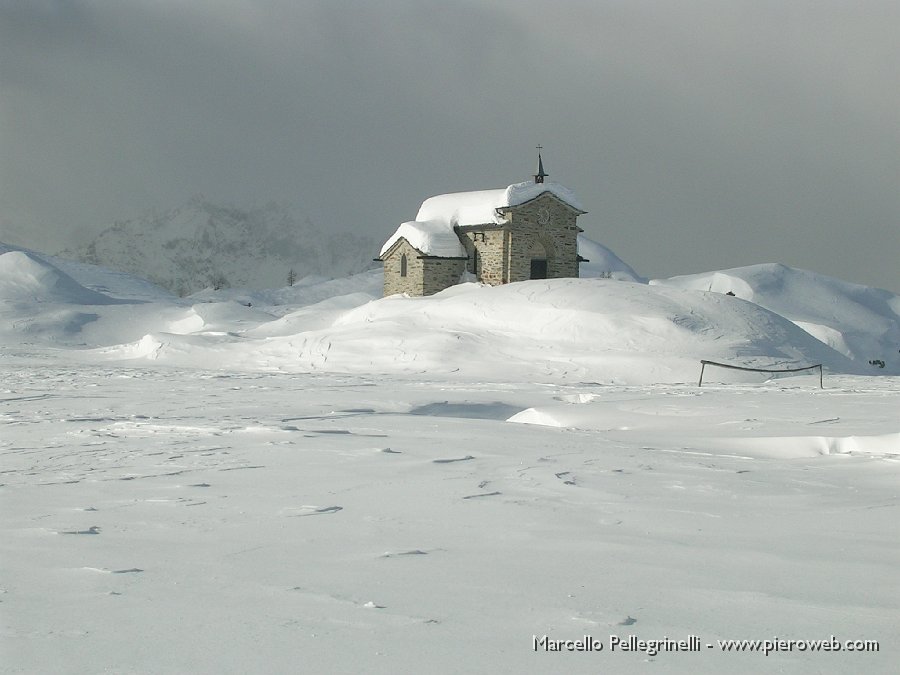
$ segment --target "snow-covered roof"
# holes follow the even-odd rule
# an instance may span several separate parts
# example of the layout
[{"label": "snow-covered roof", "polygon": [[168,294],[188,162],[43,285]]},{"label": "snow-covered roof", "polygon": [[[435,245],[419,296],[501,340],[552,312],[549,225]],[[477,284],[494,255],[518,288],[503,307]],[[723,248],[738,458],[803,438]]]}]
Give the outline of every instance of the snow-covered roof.
[{"label": "snow-covered roof", "polygon": [[488,224],[499,224],[503,222],[497,211],[504,208],[515,206],[528,202],[548,191],[576,210],[584,212],[579,201],[571,190],[557,183],[550,182],[536,183],[526,181],[500,189],[453,193],[435,196],[425,200],[420,208],[415,221],[403,223],[381,249],[382,256],[402,237],[424,254],[440,257],[461,257],[467,255],[453,229],[457,226]]},{"label": "snow-covered roof", "polygon": [[424,222],[410,221],[401,224],[395,233],[382,247],[381,255],[385,254],[399,239],[404,238],[414,247],[426,255],[438,257],[466,257],[466,252],[455,232],[444,223],[435,221]]}]

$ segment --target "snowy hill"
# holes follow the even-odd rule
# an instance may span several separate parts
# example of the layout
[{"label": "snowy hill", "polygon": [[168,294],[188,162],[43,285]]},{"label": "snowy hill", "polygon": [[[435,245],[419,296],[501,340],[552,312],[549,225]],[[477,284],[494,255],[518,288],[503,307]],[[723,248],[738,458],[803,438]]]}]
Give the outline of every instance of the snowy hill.
[{"label": "snowy hill", "polygon": [[319,230],[308,221],[300,220],[286,208],[272,204],[260,209],[243,210],[211,204],[201,198],[194,198],[184,205],[159,216],[149,216],[116,224],[105,230],[89,243],[77,249],[63,252],[63,256],[144,277],[180,295],[185,295],[210,287],[276,288],[286,285],[289,271],[293,269],[297,278],[315,275],[338,277],[362,271],[372,266],[372,258],[378,246],[376,240],[362,235],[326,233]]},{"label": "snowy hill", "polygon": [[114,302],[111,297],[84,287],[67,274],[50,264],[24,251],[10,251],[0,255],[0,289],[4,301],[24,304],[29,302],[40,303],[52,302],[66,304],[89,305],[102,305]]},{"label": "snowy hill", "polygon": [[[380,297],[377,271],[341,280],[309,279],[293,288],[264,292],[208,291],[191,298],[159,298],[155,301],[121,301],[110,305],[107,297],[55,272],[53,266],[17,251],[0,256],[0,293],[23,300],[21,277],[27,266],[31,303],[4,304],[4,332],[57,343],[99,347],[92,358],[116,361],[150,360],[186,366],[260,371],[370,373],[424,373],[493,380],[580,381],[635,383],[692,381],[696,375],[697,363],[702,358],[765,366],[822,363],[835,372],[856,372],[854,363],[782,317],[755,304],[719,294],[602,279],[541,280],[494,287],[465,283],[428,298]],[[67,279],[63,296],[59,293],[60,279]]]},{"label": "snowy hill", "polygon": [[[30,259],[44,264],[47,269],[69,277],[82,288],[116,299],[148,301],[174,299],[172,293],[140,277],[86,263],[79,262],[0,242],[0,256],[7,253],[16,252],[24,254]],[[2,274],[5,280],[0,283],[0,300],[10,300],[15,293],[13,289],[21,280],[11,261],[16,260],[16,255],[5,262]],[[47,291],[47,281],[41,283],[44,291],[36,291],[39,295]]]},{"label": "snowy hill", "polygon": [[613,251],[579,233],[577,240],[578,254],[587,260],[579,265],[579,273],[581,278],[610,278],[618,280],[633,281],[647,283],[646,279],[637,274],[633,268],[623,261]]},{"label": "snowy hill", "polygon": [[738,298],[748,300],[791,320],[809,333],[834,349],[875,371],[900,374],[900,297],[888,291],[855,284],[815,273],[778,264],[761,264],[739,268],[651,281],[655,285],[691,290],[732,293]]},{"label": "snowy hill", "polygon": [[198,302],[211,302],[234,301],[245,305],[262,306],[277,314],[285,313],[299,307],[304,307],[335,298],[360,294],[366,297],[360,302],[366,302],[381,296],[383,287],[383,275],[381,269],[373,269],[346,277],[332,279],[316,276],[311,276],[298,280],[294,285],[278,288],[255,290],[241,288],[213,290],[205,289],[185,299]]},{"label": "snowy hill", "polygon": [[179,299],[163,289],[137,277],[87,264],[74,262],[22,248],[0,243],[0,345],[47,344],[74,346],[92,346],[101,343],[131,339],[133,331],[152,330],[182,311]]},{"label": "snowy hill", "polygon": [[[381,272],[376,270],[340,279],[307,276],[292,287],[257,291],[245,289],[208,290],[179,299],[122,273],[5,247],[0,262],[1,331],[6,337],[100,348],[95,356],[104,360],[152,360],[191,366],[259,371],[371,373],[434,373],[470,378],[639,383],[693,381],[700,359],[719,360],[737,365],[776,368],[822,363],[834,373],[896,374],[897,296],[782,266],[760,266],[654,282],[650,285],[606,278],[539,280],[496,287],[465,283],[428,298],[381,297]],[[622,261],[618,269],[607,268],[624,279],[637,275]],[[870,353],[884,359],[884,368],[869,365]],[[618,261],[610,252],[602,264]],[[736,298],[723,294],[735,288]]]},{"label": "snowy hill", "polygon": [[294,338],[288,346],[313,368],[385,371],[458,373],[463,376],[493,380],[518,379],[646,383],[692,381],[700,358],[720,358],[750,364],[823,362],[835,370],[845,371],[854,369],[847,359],[801,331],[790,322],[751,303],[731,303],[714,294],[688,292],[599,279],[559,279],[524,282],[495,287],[467,284],[451,288],[428,299],[393,297],[371,302],[343,314],[330,329]]}]

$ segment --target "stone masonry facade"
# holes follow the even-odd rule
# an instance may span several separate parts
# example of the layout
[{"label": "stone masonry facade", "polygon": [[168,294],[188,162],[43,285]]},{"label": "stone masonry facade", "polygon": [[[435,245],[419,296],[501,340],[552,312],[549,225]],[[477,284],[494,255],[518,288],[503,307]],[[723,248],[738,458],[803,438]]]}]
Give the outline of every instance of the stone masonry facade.
[{"label": "stone masonry facade", "polygon": [[[384,296],[403,293],[414,296],[423,295],[424,285],[424,261],[421,257],[421,253],[408,243],[405,239],[401,239],[384,258]],[[404,256],[406,260],[406,276],[401,275],[401,267]]]},{"label": "stone masonry facade", "polygon": [[462,259],[429,257],[424,259],[424,272],[423,295],[431,295],[461,282],[461,278],[466,269],[466,260]]},{"label": "stone masonry facade", "polygon": [[[461,277],[466,270],[466,259],[442,258],[425,256],[402,238],[384,258],[384,296],[403,293],[413,296],[431,295],[460,282]],[[406,260],[406,275],[402,274],[404,255]]]},{"label": "stone masonry facade", "polygon": [[[502,209],[503,222],[453,228],[469,258],[443,258],[424,255],[402,238],[382,257],[384,264],[384,295],[405,293],[411,296],[431,295],[460,282],[464,273],[469,272],[479,281],[493,286],[532,279],[532,261],[545,266],[546,278],[579,277],[579,261],[577,249],[577,234],[582,231],[575,222],[580,212],[548,191],[527,202]],[[401,274],[404,256],[406,275]]]},{"label": "stone masonry facade", "polygon": [[527,203],[505,209],[506,223],[457,228],[469,258],[468,270],[479,280],[492,286],[531,279],[531,262],[534,257],[547,259],[547,278],[579,277],[577,235],[581,230],[575,223],[579,212],[549,193],[545,193]]}]

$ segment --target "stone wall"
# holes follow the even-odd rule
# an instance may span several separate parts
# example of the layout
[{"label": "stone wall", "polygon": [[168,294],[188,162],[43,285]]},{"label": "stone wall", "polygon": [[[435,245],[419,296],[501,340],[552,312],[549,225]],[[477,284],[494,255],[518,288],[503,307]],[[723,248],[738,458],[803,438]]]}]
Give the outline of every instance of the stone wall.
[{"label": "stone wall", "polygon": [[[546,249],[547,278],[578,277],[577,252],[577,240],[578,228],[576,224],[577,212],[549,194],[545,193],[532,201],[511,210],[510,224],[512,232],[510,247],[510,267],[508,280],[512,282],[530,279],[532,253],[537,241]],[[549,221],[545,223],[541,222],[541,212],[549,213]]]},{"label": "stone wall", "polygon": [[509,232],[504,229],[495,228],[466,232],[462,237],[463,244],[469,257],[468,270],[477,276],[478,280],[491,285],[499,285],[506,282],[508,271],[508,259],[505,254],[506,248],[505,242],[509,239]]},{"label": "stone wall", "polygon": [[[411,296],[431,295],[458,283],[462,274],[466,271],[466,260],[462,259],[422,257],[421,253],[409,244],[405,239],[401,239],[384,260],[384,296],[400,293],[405,293]],[[407,263],[407,276],[401,276],[402,255],[406,255]]]},{"label": "stone wall", "polygon": [[466,260],[449,258],[427,258],[421,261],[424,265],[424,282],[422,295],[431,295],[460,282],[461,275],[466,271]]},{"label": "stone wall", "polygon": [[[398,243],[384,260],[384,296],[400,293],[405,293],[415,296],[423,295],[424,281],[424,260],[418,256],[422,255],[403,238]],[[407,257],[407,273],[406,277],[401,277],[401,262],[403,254]]]},{"label": "stone wall", "polygon": [[[577,235],[579,231],[576,221],[578,213],[551,195],[546,193],[521,206],[510,208],[510,238],[507,282],[525,281],[531,278],[531,261],[536,242],[540,244],[546,252],[548,278],[578,277],[579,271],[577,260]],[[549,217],[548,222],[542,224],[542,212]]]}]

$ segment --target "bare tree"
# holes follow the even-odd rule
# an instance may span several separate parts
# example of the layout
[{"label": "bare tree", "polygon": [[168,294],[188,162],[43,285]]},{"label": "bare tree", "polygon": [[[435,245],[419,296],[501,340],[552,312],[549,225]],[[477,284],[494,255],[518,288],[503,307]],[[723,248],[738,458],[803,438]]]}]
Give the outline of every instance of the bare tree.
[{"label": "bare tree", "polygon": [[215,290],[219,290],[228,287],[228,281],[222,273],[218,272],[211,275],[210,279],[210,283],[214,291]]}]

